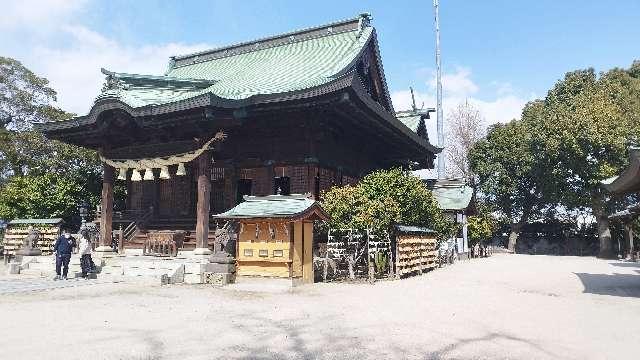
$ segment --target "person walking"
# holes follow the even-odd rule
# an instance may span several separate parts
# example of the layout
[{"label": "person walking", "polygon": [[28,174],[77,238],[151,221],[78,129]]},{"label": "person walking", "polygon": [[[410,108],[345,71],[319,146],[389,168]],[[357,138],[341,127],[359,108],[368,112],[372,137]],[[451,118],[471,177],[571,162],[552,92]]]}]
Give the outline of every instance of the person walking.
[{"label": "person walking", "polygon": [[[65,229],[63,233],[56,241],[53,248],[54,254],[56,258],[56,276],[53,280],[60,280],[62,279],[67,280],[68,270],[71,254],[73,249],[76,245],[76,241],[71,235],[68,229]],[[61,274],[61,267],[62,269],[62,277]]]},{"label": "person walking", "polygon": [[91,255],[92,245],[89,239],[89,234],[87,229],[83,228],[80,232],[79,246],[80,264],[81,265],[82,277],[88,280],[89,278],[89,274],[92,269],[92,262]]}]

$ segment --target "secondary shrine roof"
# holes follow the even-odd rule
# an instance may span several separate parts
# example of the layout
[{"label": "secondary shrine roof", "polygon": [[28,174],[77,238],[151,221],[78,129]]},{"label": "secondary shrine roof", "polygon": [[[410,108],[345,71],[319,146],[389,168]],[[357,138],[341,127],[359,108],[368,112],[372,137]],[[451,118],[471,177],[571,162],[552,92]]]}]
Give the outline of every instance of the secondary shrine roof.
[{"label": "secondary shrine roof", "polygon": [[636,147],[629,147],[629,166],[618,176],[607,179],[601,182],[604,187],[608,192],[622,194],[640,191],[640,148]]},{"label": "secondary shrine roof", "polygon": [[396,118],[407,127],[417,134],[420,122],[430,118],[429,113],[436,110],[432,108],[428,108],[426,109],[420,109],[401,111],[396,111]]},{"label": "secondary shrine roof", "polygon": [[472,188],[461,181],[449,180],[439,180],[432,186],[431,190],[440,208],[444,210],[462,211],[469,207],[473,198],[473,188]]},{"label": "secondary shrine roof", "polygon": [[213,216],[219,218],[251,219],[260,218],[286,218],[299,219],[311,217],[315,214],[318,219],[326,220],[328,216],[320,206],[319,203],[305,195],[271,195],[269,196],[245,196],[244,201],[233,208],[225,212]]}]

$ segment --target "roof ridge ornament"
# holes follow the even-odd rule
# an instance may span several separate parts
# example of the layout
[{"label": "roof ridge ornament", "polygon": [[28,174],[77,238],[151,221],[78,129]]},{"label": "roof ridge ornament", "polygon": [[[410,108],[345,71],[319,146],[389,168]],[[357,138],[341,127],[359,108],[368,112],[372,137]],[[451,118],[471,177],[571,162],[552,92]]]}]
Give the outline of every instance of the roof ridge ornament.
[{"label": "roof ridge ornament", "polygon": [[123,90],[127,90],[128,89],[128,85],[126,84],[120,79],[113,74],[107,74],[106,78],[105,76],[105,81],[101,90],[102,93],[109,91],[114,91],[119,92]]},{"label": "roof ridge ornament", "polygon": [[371,14],[367,12],[364,12],[359,15],[358,28],[358,33],[357,38],[361,35],[365,28],[370,27],[370,23],[372,19],[372,18]]}]

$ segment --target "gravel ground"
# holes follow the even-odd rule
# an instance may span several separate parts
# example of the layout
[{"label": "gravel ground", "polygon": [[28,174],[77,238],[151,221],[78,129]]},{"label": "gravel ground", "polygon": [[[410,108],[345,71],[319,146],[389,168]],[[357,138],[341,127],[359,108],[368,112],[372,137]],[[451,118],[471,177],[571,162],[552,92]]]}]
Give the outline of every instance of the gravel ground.
[{"label": "gravel ground", "polygon": [[640,265],[589,258],[512,255],[497,255],[491,258],[464,262],[420,276],[400,281],[382,281],[375,284],[318,284],[300,287],[288,293],[263,293],[218,289],[206,286],[159,286],[124,283],[74,287],[0,295],[0,358],[7,359],[98,359],[324,358],[496,359],[640,359]]}]

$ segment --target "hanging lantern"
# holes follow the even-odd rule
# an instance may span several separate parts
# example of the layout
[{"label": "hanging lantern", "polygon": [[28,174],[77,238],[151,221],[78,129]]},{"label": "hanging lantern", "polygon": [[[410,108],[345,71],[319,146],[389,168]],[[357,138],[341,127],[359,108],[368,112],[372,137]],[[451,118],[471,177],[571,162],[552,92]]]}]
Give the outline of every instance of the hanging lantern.
[{"label": "hanging lantern", "polygon": [[178,166],[176,173],[177,176],[184,176],[186,175],[186,171],[185,168],[184,163],[179,163]]},{"label": "hanging lantern", "polygon": [[119,170],[119,174],[117,178],[119,180],[126,180],[126,175],[127,169],[125,168],[120,168]]},{"label": "hanging lantern", "polygon": [[133,169],[132,175],[131,177],[131,181],[141,181],[142,179],[142,177],[138,169]]},{"label": "hanging lantern", "polygon": [[160,173],[159,178],[165,180],[170,179],[170,176],[169,171],[167,166],[163,166],[161,169]]},{"label": "hanging lantern", "polygon": [[147,168],[144,175],[143,180],[154,180],[154,175],[152,169],[148,168]]}]

